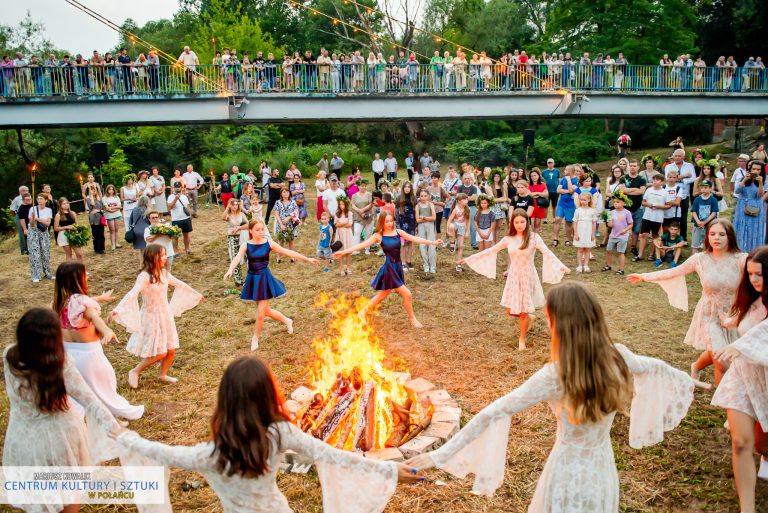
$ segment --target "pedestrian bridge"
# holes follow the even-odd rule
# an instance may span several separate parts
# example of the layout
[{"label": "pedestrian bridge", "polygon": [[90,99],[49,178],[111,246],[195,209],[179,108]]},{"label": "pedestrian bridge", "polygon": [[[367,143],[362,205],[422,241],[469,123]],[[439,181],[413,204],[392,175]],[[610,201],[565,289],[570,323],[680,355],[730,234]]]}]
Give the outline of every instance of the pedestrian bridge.
[{"label": "pedestrian bridge", "polygon": [[656,66],[628,66],[606,69],[575,67],[571,69],[522,71],[516,67],[489,70],[486,76],[479,70],[441,72],[424,65],[399,72],[396,66],[381,70],[351,65],[324,73],[320,66],[294,67],[288,75],[282,67],[244,67],[198,66],[194,73],[177,65],[143,69],[84,66],[21,68],[6,76],[0,96],[0,128],[25,128],[180,124],[366,122],[578,117],[666,117],[745,118],[768,117],[768,74],[767,70],[704,68],[674,73]]}]

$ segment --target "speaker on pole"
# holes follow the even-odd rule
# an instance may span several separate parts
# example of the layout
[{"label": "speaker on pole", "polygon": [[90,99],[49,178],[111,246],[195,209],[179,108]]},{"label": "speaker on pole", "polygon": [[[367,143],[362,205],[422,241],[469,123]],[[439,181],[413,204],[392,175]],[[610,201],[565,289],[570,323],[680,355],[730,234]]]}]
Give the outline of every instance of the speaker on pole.
[{"label": "speaker on pole", "polygon": [[109,159],[108,156],[108,148],[106,142],[92,142],[91,145],[91,159],[93,165],[100,166],[107,163]]},{"label": "speaker on pole", "polygon": [[523,147],[528,148],[534,146],[535,138],[535,129],[524,129],[523,136]]}]

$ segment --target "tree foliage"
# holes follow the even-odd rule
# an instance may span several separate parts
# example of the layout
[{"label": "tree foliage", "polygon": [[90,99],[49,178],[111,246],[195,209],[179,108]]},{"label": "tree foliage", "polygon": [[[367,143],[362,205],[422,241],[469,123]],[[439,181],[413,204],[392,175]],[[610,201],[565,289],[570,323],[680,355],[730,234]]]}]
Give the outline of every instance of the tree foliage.
[{"label": "tree foliage", "polygon": [[631,64],[657,63],[662,54],[677,55],[695,51],[696,13],[691,3],[685,0],[634,0],[630,2],[623,0],[561,0],[554,4],[548,19],[544,43],[548,43],[559,51],[592,52],[608,52],[613,55],[622,51]]},{"label": "tree foliage", "polygon": [[762,56],[764,60],[768,57],[768,39],[765,34],[768,29],[768,3],[764,0],[705,0],[700,3],[699,12],[699,28],[697,32],[697,42],[707,63],[711,66],[719,56],[734,56],[740,65],[751,56]]}]

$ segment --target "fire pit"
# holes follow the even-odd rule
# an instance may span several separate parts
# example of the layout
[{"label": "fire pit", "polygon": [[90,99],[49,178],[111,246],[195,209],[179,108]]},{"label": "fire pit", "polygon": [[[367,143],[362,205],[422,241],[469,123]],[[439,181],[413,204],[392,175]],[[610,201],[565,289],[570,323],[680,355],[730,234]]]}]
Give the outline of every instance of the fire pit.
[{"label": "fire pit", "polygon": [[344,294],[334,298],[322,293],[314,305],[328,310],[332,315],[327,334],[314,340],[312,344],[317,356],[316,362],[310,370],[310,386],[297,387],[287,404],[289,410],[294,414],[301,429],[337,448],[365,453],[366,457],[379,459],[401,461],[440,446],[458,431],[462,411],[446,390],[439,390],[430,382],[422,378],[411,379],[410,372],[393,372],[385,364],[385,355],[371,326],[361,321],[357,314],[366,299],[352,300]]}]

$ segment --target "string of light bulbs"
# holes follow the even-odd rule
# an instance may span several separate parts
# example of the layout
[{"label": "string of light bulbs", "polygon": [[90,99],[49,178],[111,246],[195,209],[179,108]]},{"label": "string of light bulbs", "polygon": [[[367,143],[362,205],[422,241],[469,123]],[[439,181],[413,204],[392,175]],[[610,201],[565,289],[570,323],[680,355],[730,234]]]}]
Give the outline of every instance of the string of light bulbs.
[{"label": "string of light bulbs", "polygon": [[[355,0],[343,0],[343,4],[351,4],[364,9],[371,15],[375,12],[405,27],[410,27],[431,37],[438,43],[444,42],[449,44],[460,50],[465,51],[468,53],[477,54],[482,53],[464,46],[459,43],[450,40],[444,37],[421,28],[415,25],[401,20],[387,13],[376,7],[372,7],[361,4]],[[524,70],[517,69],[518,73],[528,76],[538,81],[543,85],[554,85],[546,79],[536,76]],[[503,63],[495,58],[486,55],[494,64],[510,66],[516,66],[513,64]],[[560,89],[570,90],[563,87]]]},{"label": "string of light bulbs", "polygon": [[[178,60],[178,58],[162,50],[155,45],[143,39],[112,21],[101,14],[76,0],[64,0],[64,1],[87,15],[119,33],[128,37],[131,42],[134,46],[141,46],[145,47],[149,50],[155,51],[158,55],[163,57],[175,66],[181,66]],[[208,84],[221,88],[223,92],[231,94],[233,93],[220,84],[213,81],[196,70],[193,71],[189,70],[195,76]]]}]

